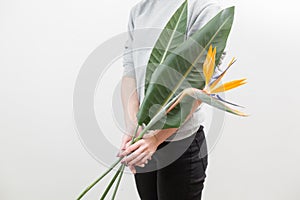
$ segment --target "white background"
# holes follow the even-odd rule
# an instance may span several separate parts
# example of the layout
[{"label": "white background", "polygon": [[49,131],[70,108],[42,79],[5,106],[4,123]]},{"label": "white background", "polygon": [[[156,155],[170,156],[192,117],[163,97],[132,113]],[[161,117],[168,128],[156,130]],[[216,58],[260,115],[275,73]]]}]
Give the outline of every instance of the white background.
[{"label": "white background", "polygon": [[[90,53],[100,44],[114,35],[126,31],[129,10],[138,1],[134,0],[115,1],[107,0],[96,1],[60,0],[45,1],[31,0],[0,0],[0,7],[0,165],[0,200],[60,200],[75,199],[79,192],[100,174],[105,169],[89,155],[81,144],[74,127],[72,108],[72,97],[75,80],[81,66]],[[236,12],[234,24],[230,38],[228,59],[234,55],[239,59],[228,75],[228,79],[247,77],[249,83],[241,88],[228,93],[227,98],[246,106],[251,116],[245,119],[227,114],[222,136],[217,145],[210,155],[208,173],[204,194],[204,200],[286,200],[300,200],[300,170],[299,85],[299,59],[300,31],[298,19],[300,18],[299,5],[293,0],[278,1],[274,0],[231,1],[223,3],[236,5]],[[132,175],[126,174],[123,180],[117,199],[138,199]],[[98,199],[102,189],[100,185],[89,194],[87,199]]]}]

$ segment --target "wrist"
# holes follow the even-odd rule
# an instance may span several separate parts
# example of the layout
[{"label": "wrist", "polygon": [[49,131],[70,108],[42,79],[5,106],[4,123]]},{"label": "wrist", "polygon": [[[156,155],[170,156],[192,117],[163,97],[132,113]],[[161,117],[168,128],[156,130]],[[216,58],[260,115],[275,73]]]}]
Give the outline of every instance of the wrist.
[{"label": "wrist", "polygon": [[178,128],[169,128],[167,129],[157,130],[154,135],[156,136],[158,144],[161,144],[162,143],[168,138],[176,132]]},{"label": "wrist", "polygon": [[156,134],[153,135],[156,145],[157,143],[157,146],[161,144],[162,143],[159,139]]}]

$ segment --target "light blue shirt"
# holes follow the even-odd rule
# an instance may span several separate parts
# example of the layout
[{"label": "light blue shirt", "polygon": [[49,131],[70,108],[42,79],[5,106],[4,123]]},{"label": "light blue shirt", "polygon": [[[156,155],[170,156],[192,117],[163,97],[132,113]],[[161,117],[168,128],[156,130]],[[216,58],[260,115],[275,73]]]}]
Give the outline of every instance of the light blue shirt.
[{"label": "light blue shirt", "polygon": [[[141,103],[144,97],[144,83],[147,64],[152,50],[161,32],[171,17],[184,1],[185,0],[143,0],[139,2],[131,9],[128,24],[128,39],[125,44],[123,59],[123,76],[127,76],[135,78],[137,87],[137,91],[140,103]],[[187,34],[188,38],[190,36],[204,25],[222,9],[220,5],[217,1],[207,0],[189,0],[188,3]],[[207,110],[208,109],[202,110],[203,105],[200,105],[199,107],[185,123],[180,126],[176,133],[169,137],[166,141],[173,141],[182,139],[192,134],[198,130],[199,126],[203,124]],[[223,59],[225,53],[222,56]]]}]

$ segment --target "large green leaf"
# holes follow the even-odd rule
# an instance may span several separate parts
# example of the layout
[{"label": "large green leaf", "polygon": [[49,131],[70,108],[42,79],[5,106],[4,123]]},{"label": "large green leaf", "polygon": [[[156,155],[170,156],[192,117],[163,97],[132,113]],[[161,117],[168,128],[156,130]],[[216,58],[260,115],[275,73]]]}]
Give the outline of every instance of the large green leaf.
[{"label": "large green leaf", "polygon": [[[145,124],[147,125],[150,121],[173,97],[177,95],[186,88],[191,87],[201,89],[203,89],[205,83],[202,70],[203,65],[209,46],[211,45],[217,49],[216,58],[216,63],[218,63],[226,45],[227,39],[231,29],[234,13],[234,7],[230,7],[221,11],[204,26],[190,37],[173,51],[169,53],[165,60],[157,67],[153,73],[146,93],[137,115],[139,125]],[[164,117],[149,129],[162,129],[174,127],[179,127],[184,122],[192,107],[193,98],[189,97],[176,106],[168,115]]]},{"label": "large green leaf", "polygon": [[185,40],[185,36],[187,25],[187,0],[185,0],[182,4],[172,16],[162,31],[152,50],[148,63],[145,78],[145,93],[146,93],[152,74],[158,65],[163,63],[163,62],[169,53],[171,51],[172,51],[180,44]]}]

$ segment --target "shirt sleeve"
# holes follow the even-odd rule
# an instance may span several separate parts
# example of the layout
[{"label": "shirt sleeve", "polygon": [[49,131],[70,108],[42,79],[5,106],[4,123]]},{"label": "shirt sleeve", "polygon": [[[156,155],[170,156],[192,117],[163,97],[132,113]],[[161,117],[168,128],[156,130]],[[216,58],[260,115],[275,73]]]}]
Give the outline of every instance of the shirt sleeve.
[{"label": "shirt sleeve", "polygon": [[123,57],[123,76],[125,76],[135,78],[135,72],[132,52],[133,50],[133,32],[134,28],[133,15],[133,8],[130,12],[127,30],[127,39],[124,46]]},{"label": "shirt sleeve", "polygon": [[[222,10],[220,3],[212,1],[207,1],[203,0],[205,1],[195,1],[198,2],[194,4],[192,11],[191,22],[188,29],[187,34],[188,38],[190,36],[198,30],[202,28],[205,24]],[[226,46],[222,54],[219,62],[217,66],[216,67],[216,72],[217,74],[221,72],[220,66],[221,66],[223,60],[226,55],[227,50]]]}]

